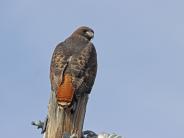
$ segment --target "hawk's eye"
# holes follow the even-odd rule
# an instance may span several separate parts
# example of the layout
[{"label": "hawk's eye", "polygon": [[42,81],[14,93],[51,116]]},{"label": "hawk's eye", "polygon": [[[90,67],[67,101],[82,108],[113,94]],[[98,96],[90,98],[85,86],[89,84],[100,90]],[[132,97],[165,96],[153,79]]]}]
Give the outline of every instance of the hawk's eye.
[{"label": "hawk's eye", "polygon": [[87,30],[83,30],[83,33],[86,34],[87,32]]}]

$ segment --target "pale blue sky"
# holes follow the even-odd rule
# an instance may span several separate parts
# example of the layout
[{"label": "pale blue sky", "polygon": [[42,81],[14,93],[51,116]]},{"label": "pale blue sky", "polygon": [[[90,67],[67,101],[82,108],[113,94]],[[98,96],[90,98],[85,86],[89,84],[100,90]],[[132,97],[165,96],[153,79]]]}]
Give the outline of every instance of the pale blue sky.
[{"label": "pale blue sky", "polygon": [[99,66],[97,77],[88,105],[84,129],[92,129],[96,132],[115,132],[128,138],[184,138],[184,132],[184,46],[184,1],[180,0],[96,0],[89,1],[85,0],[69,0],[65,1],[57,0],[0,0],[0,61],[1,65],[0,72],[0,88],[1,92],[0,101],[0,131],[1,137],[8,138],[41,138],[40,132],[30,125],[32,120],[40,119],[44,119],[47,112],[47,105],[50,92],[49,71],[50,61],[53,50],[58,43],[70,35],[78,26],[85,25],[89,26],[95,30],[95,37],[93,41],[97,49]]}]

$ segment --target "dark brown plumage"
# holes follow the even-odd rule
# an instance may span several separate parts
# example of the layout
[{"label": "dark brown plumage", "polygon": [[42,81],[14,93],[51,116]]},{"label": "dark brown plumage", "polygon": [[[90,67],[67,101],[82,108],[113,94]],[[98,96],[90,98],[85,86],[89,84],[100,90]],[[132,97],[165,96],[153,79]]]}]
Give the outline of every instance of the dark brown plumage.
[{"label": "dark brown plumage", "polygon": [[50,78],[52,91],[56,92],[56,98],[59,106],[67,107],[73,104],[74,98],[77,102],[77,97],[81,96],[85,93],[89,94],[90,93],[95,80],[97,69],[97,58],[96,51],[94,45],[89,41],[93,38],[94,34],[94,31],[88,27],[83,26],[74,31],[71,36],[66,39],[65,41],[57,45],[54,51],[51,62],[50,71]]}]

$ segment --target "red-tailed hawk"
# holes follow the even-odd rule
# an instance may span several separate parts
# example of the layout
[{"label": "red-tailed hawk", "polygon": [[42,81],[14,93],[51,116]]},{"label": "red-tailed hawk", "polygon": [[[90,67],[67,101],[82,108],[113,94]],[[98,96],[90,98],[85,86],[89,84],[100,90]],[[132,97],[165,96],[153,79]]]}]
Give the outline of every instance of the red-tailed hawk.
[{"label": "red-tailed hawk", "polygon": [[85,93],[89,94],[91,90],[95,80],[97,69],[97,58],[96,51],[94,46],[90,40],[94,37],[94,32],[91,28],[83,26],[79,28],[70,35],[72,36],[69,37],[63,42],[57,45],[55,49],[52,57],[50,69],[50,73],[51,89],[56,93],[56,97],[58,105],[63,107],[67,107],[72,105],[73,101],[77,100],[77,96],[81,96]]}]

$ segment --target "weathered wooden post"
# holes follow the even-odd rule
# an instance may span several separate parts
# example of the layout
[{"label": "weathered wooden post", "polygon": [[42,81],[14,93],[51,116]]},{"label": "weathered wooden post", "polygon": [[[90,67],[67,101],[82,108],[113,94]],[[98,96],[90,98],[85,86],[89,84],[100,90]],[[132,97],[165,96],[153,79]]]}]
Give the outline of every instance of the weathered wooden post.
[{"label": "weathered wooden post", "polygon": [[57,101],[55,97],[56,97],[54,92],[51,92],[51,94],[48,109],[48,120],[45,135],[44,133],[44,138],[62,138],[66,137],[71,136],[78,138],[81,138],[84,120],[85,117],[86,107],[88,99],[88,95],[86,94],[80,97],[80,101],[77,105],[76,110],[73,112],[71,112],[71,110],[67,108],[65,109],[57,105]]}]

